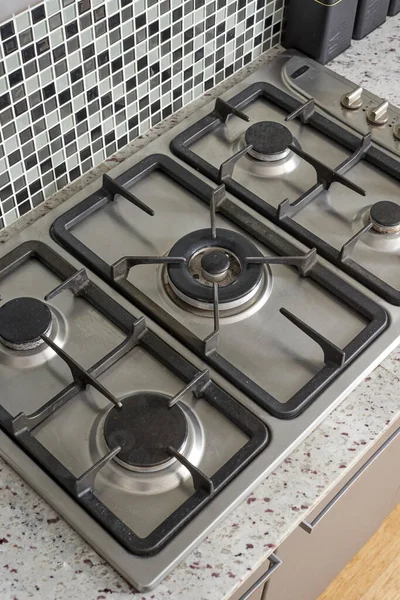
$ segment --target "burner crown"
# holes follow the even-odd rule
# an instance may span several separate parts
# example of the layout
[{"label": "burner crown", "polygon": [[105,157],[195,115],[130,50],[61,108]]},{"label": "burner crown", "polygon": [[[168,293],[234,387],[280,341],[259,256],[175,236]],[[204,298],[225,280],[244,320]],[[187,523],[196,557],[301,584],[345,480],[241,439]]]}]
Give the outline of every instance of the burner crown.
[{"label": "burner crown", "polygon": [[374,230],[380,233],[394,233],[400,231],[400,205],[390,201],[382,201],[374,204],[370,210],[370,218]]},{"label": "burner crown", "polygon": [[293,135],[287,127],[279,123],[271,121],[261,121],[250,126],[245,133],[245,138],[246,144],[252,145],[252,149],[248,153],[255,158],[262,161],[277,161],[282,159],[289,155],[290,151],[289,145],[293,143]]},{"label": "burner crown", "polygon": [[52,315],[48,306],[43,302],[35,298],[27,297],[19,297],[9,301],[0,308],[0,342],[4,345],[14,350],[31,350],[39,346],[43,343],[41,336],[50,332],[52,324]]}]

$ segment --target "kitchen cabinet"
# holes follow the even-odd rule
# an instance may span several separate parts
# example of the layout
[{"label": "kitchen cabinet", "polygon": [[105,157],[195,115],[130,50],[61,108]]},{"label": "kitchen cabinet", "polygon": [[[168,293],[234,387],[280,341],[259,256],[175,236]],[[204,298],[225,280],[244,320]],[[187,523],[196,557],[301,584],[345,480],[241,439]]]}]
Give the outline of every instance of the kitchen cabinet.
[{"label": "kitchen cabinet", "polygon": [[315,600],[377,530],[383,521],[397,505],[400,501],[400,422],[396,422],[353,467],[333,490],[320,503],[301,525],[281,545],[276,553],[283,564],[270,566],[269,558],[236,593],[231,596],[229,600],[241,600],[255,583],[273,567],[274,571],[266,583],[262,582],[245,600]]},{"label": "kitchen cabinet", "polygon": [[[295,530],[280,547],[277,553],[283,562],[281,567],[266,585],[261,600],[315,600],[377,530],[400,500],[400,429],[393,428],[384,438],[379,440],[364,458],[360,460],[346,477],[317,508],[300,527]],[[357,471],[362,471],[357,478]]]}]

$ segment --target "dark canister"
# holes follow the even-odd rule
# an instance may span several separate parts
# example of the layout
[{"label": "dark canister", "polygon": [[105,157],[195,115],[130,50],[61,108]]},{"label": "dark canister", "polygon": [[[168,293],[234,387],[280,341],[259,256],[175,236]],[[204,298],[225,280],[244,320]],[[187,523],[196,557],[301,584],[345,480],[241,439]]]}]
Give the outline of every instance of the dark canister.
[{"label": "dark canister", "polygon": [[358,5],[353,36],[354,39],[361,39],[385,22],[388,12],[390,0],[359,0]]},{"label": "dark canister", "polygon": [[324,64],[338,55],[351,45],[351,41],[357,7],[357,0],[287,0],[286,15],[282,41],[284,46],[296,49]]},{"label": "dark canister", "polygon": [[400,0],[391,0],[389,7],[388,15],[390,16],[394,16],[400,12]]}]

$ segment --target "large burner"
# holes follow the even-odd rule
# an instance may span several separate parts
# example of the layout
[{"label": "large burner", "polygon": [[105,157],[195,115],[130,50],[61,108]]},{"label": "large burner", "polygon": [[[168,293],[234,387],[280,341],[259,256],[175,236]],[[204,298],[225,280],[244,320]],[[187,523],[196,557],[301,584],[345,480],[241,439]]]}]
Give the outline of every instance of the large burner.
[{"label": "large burner", "polygon": [[381,201],[373,205],[370,210],[370,218],[374,230],[380,233],[395,233],[400,231],[400,205],[389,201]]},{"label": "large burner", "polygon": [[178,404],[169,408],[170,397],[159,393],[143,392],[128,397],[122,400],[122,408],[113,407],[107,415],[104,425],[104,432],[106,443],[111,448],[122,447],[115,460],[130,469],[143,469],[157,467],[172,460],[168,450],[169,445],[179,452],[186,442],[188,431],[187,421],[183,411]]},{"label": "large burner", "polygon": [[293,136],[289,129],[282,124],[271,121],[261,121],[250,126],[245,133],[245,143],[252,146],[249,154],[260,161],[273,162],[281,160],[287,157],[290,153],[289,145],[293,143]]},{"label": "large burner", "polygon": [[246,264],[246,257],[255,257],[262,256],[257,247],[246,237],[231,230],[217,229],[216,238],[212,237],[210,228],[195,231],[181,238],[170,251],[170,256],[181,256],[186,258],[186,263],[169,264],[167,268],[169,283],[174,293],[182,300],[192,306],[209,310],[213,310],[213,283],[218,283],[219,292],[218,296],[221,309],[230,310],[249,302],[256,293],[262,283],[263,275],[263,266],[255,264]]},{"label": "large burner", "polygon": [[29,297],[21,297],[10,300],[0,308],[0,342],[5,346],[14,350],[32,350],[44,343],[40,336],[50,333],[52,325],[52,315],[48,306],[43,302],[37,299]]}]

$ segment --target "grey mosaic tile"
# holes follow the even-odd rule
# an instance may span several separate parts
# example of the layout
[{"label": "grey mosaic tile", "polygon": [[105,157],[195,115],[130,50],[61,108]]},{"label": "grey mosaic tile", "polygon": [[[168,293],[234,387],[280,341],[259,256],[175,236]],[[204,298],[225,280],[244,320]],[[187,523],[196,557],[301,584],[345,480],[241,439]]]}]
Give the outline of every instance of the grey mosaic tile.
[{"label": "grey mosaic tile", "polygon": [[283,11],[283,0],[45,0],[0,25],[0,185],[0,228],[10,223],[136,137],[233,73],[279,41]]}]

